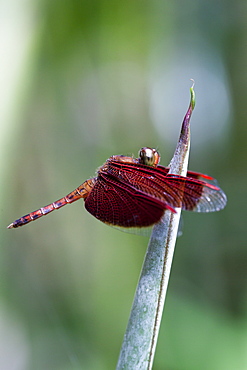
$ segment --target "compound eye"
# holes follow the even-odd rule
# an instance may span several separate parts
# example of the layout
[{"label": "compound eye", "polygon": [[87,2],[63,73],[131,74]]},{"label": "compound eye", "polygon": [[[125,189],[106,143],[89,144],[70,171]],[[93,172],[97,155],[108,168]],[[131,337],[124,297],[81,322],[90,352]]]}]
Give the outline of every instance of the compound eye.
[{"label": "compound eye", "polygon": [[155,167],[158,165],[160,158],[160,156],[158,152],[154,149],[147,147],[143,147],[145,148],[140,149],[139,154],[139,163],[146,165]]}]

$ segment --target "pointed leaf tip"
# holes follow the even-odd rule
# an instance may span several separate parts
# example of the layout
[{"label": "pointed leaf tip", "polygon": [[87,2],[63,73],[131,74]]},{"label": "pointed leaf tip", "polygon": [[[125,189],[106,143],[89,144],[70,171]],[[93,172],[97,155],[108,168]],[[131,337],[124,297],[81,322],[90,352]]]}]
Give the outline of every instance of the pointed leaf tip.
[{"label": "pointed leaf tip", "polygon": [[195,106],[195,95],[194,88],[195,82],[192,78],[191,81],[193,82],[191,88],[190,87],[191,99],[190,103],[192,110],[193,110]]}]

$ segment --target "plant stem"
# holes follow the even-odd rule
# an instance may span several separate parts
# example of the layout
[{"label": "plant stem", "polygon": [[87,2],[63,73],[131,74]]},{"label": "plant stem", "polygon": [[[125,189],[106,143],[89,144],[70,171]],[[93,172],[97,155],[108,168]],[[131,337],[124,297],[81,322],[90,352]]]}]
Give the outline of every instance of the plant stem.
[{"label": "plant stem", "polygon": [[[136,292],[128,324],[122,346],[116,370],[127,369],[135,370],[139,369],[144,370],[152,368],[159,330],[169,279],[176,240],[179,223],[181,208],[176,208],[176,213],[167,210],[159,223],[154,226],[145,258]],[[192,85],[191,90],[191,101],[187,112],[184,118],[178,143],[173,157],[171,161],[169,173],[186,176],[187,172],[190,142],[190,128],[189,124],[191,116],[195,103],[195,97]]]}]

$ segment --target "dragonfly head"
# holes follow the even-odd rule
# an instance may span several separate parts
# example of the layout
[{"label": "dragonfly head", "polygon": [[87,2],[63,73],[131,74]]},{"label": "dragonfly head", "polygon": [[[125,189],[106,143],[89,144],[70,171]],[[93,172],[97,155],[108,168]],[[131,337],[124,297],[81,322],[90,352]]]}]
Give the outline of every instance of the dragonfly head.
[{"label": "dragonfly head", "polygon": [[156,167],[158,164],[160,160],[160,156],[157,150],[147,147],[143,147],[145,148],[141,148],[139,152],[139,163],[150,166]]}]

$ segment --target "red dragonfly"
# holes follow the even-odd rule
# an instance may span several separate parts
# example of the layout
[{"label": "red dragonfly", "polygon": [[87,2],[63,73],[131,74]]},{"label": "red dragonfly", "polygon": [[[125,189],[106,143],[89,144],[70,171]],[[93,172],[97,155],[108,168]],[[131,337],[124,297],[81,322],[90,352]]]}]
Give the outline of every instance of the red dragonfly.
[{"label": "red dragonfly", "polygon": [[169,168],[159,165],[160,154],[154,149],[146,147],[140,150],[138,158],[119,155],[112,156],[98,169],[97,176],[86,181],[66,196],[48,205],[26,215],[11,223],[7,228],[16,228],[26,224],[79,199],[84,198],[86,210],[101,221],[112,226],[137,228],[150,226],[160,221],[166,209],[176,213],[175,207],[180,207],[185,210],[200,212],[212,212],[221,210],[226,206],[227,198],[223,191],[217,186],[207,182],[215,179],[207,175],[189,171],[186,177],[168,174]]}]

